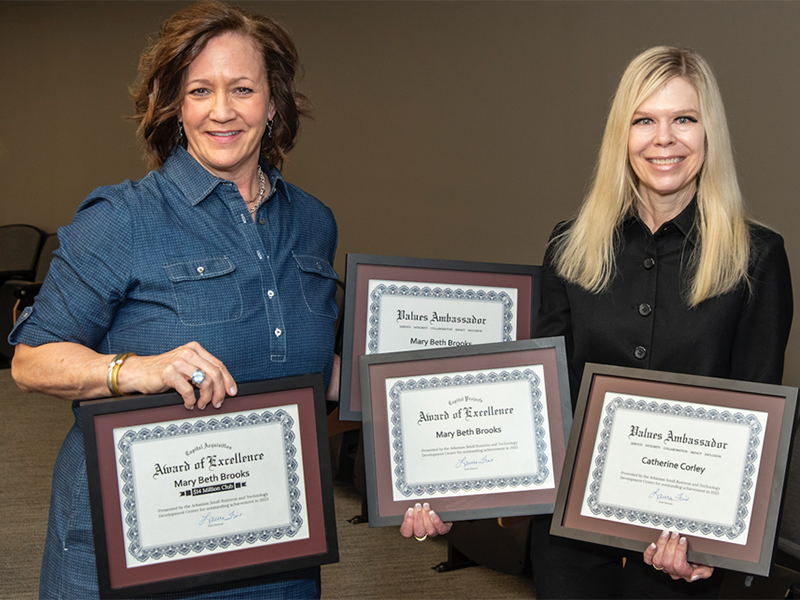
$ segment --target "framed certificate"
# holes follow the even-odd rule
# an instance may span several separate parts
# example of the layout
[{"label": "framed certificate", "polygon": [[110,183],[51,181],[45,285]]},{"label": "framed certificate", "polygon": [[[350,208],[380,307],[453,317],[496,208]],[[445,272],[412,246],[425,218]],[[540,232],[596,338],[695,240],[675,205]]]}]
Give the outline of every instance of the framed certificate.
[{"label": "framed certificate", "polygon": [[572,417],[563,337],[465,347],[361,356],[360,363],[369,522],[371,526],[400,525],[406,510],[418,502],[428,501],[445,521],[548,513],[553,509]]},{"label": "framed certificate", "polygon": [[527,339],[531,337],[539,300],[539,267],[535,266],[347,254],[344,328],[340,393],[340,420],[358,420],[362,418],[361,394],[358,367],[358,356],[400,351],[459,347]]},{"label": "framed certificate", "polygon": [[322,375],[311,375],[240,384],[237,397],[228,398],[221,409],[187,412],[178,393],[82,403],[81,407],[100,596],[106,598],[137,596],[229,581],[339,561],[338,554]]},{"label": "framed certificate", "polygon": [[629,549],[643,551],[665,528],[688,538],[689,561],[762,575],[769,573],[797,403],[797,388],[591,364],[586,364],[575,415],[576,423],[571,435],[551,530],[553,534]]}]

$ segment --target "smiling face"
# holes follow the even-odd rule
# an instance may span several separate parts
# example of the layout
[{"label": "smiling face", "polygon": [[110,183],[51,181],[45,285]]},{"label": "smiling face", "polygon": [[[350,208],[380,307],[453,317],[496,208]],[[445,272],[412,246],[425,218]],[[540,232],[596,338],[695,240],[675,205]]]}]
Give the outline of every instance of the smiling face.
[{"label": "smiling face", "polygon": [[701,119],[698,95],[693,85],[685,79],[678,77],[670,80],[645,100],[634,112],[628,138],[628,154],[631,167],[639,179],[638,190],[643,200],[649,204],[665,202],[684,207],[690,202],[696,190],[696,178],[705,160],[705,129]]},{"label": "smiling face", "polygon": [[252,40],[239,34],[225,33],[211,39],[186,70],[184,101],[178,118],[183,122],[189,153],[210,172],[220,178],[235,181],[253,176],[257,167],[261,143],[268,119],[272,119],[275,111],[269,96],[269,88],[263,59]]}]

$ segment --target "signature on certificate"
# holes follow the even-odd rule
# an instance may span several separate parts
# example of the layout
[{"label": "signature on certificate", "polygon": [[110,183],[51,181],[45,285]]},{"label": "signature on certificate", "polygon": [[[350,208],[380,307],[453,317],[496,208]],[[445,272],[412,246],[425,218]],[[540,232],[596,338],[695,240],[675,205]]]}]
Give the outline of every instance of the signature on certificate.
[{"label": "signature on certificate", "polygon": [[226,521],[232,520],[242,516],[242,513],[232,510],[230,512],[224,515],[213,515],[209,513],[202,517],[199,523],[201,526],[205,524],[210,527],[215,525],[219,525]]},{"label": "signature on certificate", "polygon": [[689,501],[690,498],[681,492],[675,496],[668,494],[662,493],[660,489],[658,488],[651,492],[648,498],[654,498],[657,500],[661,500],[677,502],[684,502]]},{"label": "signature on certificate", "polygon": [[478,468],[478,466],[490,463],[495,460],[485,455],[481,459],[475,460],[471,460],[464,457],[460,457],[457,461],[455,465],[456,468],[463,468],[467,470]]}]

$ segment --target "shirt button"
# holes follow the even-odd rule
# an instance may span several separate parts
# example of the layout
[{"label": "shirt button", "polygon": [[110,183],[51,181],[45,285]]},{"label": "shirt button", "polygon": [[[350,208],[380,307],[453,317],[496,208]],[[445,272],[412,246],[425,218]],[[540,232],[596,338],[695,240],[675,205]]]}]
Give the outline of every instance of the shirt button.
[{"label": "shirt button", "polygon": [[275,294],[274,295],[274,291],[270,290],[268,290],[267,294],[269,298],[273,298]]},{"label": "shirt button", "polygon": [[282,335],[282,331],[280,328],[276,328],[274,331],[276,337],[280,337]]},{"label": "shirt button", "polygon": [[202,275],[203,274],[205,269],[204,268],[203,266],[198,266],[197,268],[197,272]]},{"label": "shirt button", "polygon": [[322,268],[319,262],[317,262],[316,265],[317,270],[320,271],[322,270]]},{"label": "shirt button", "polygon": [[643,265],[645,269],[651,269],[655,264],[655,260],[652,258],[648,257],[643,261]]},{"label": "shirt button", "polygon": [[647,350],[642,346],[637,346],[634,350],[634,355],[637,359],[641,359],[640,360],[645,358],[647,354]]},{"label": "shirt button", "polygon": [[263,217],[259,219],[259,224],[264,225],[266,221]]},{"label": "shirt button", "polygon": [[648,316],[652,311],[652,306],[646,303],[643,303],[638,306],[638,311],[641,316]]}]

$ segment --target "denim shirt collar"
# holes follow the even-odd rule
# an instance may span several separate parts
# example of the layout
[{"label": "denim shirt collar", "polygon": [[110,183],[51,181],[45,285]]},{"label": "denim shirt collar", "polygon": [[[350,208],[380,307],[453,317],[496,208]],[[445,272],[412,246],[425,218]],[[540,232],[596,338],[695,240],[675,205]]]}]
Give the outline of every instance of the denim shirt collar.
[{"label": "denim shirt collar", "polygon": [[[217,177],[208,171],[183,147],[178,145],[162,167],[162,174],[177,186],[193,207],[197,205],[211,195],[218,185],[227,181]],[[260,161],[262,168],[270,183],[271,189],[282,192],[281,196],[291,203],[291,195],[286,193],[286,183],[278,169],[269,165],[263,156]]]}]

